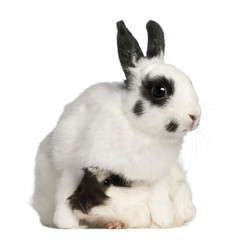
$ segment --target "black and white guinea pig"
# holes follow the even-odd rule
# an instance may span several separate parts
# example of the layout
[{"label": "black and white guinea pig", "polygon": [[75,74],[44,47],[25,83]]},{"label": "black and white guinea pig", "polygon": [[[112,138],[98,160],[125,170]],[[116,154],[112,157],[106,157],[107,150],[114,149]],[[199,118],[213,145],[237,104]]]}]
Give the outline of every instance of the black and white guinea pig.
[{"label": "black and white guinea pig", "polygon": [[87,228],[104,228],[149,227],[151,226],[151,218],[148,204],[150,196],[147,185],[143,183],[137,182],[129,181],[121,175],[104,170],[100,170],[96,167],[94,168],[83,168],[84,174],[81,182],[74,193],[68,198],[70,206],[71,206],[74,213],[80,220],[80,227]]}]

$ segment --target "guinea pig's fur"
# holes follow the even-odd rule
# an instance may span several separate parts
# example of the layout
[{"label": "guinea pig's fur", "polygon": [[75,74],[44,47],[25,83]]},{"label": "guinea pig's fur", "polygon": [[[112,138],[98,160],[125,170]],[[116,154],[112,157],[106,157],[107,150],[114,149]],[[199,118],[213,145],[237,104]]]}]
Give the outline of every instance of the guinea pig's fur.
[{"label": "guinea pig's fur", "polygon": [[[74,214],[79,220],[79,228],[105,228],[110,224],[122,224],[126,227],[131,228],[165,228],[179,226],[186,222],[190,221],[195,216],[195,207],[184,209],[185,205],[184,203],[177,204],[176,197],[181,194],[178,185],[185,181],[185,175],[180,169],[179,165],[175,165],[165,179],[152,184],[142,181],[129,181],[122,175],[96,168],[84,168],[84,176],[74,193],[68,198],[70,207],[72,208]],[[182,212],[187,212],[187,216],[185,216],[181,219]],[[184,188],[188,187],[185,184]]]},{"label": "guinea pig's fur", "polygon": [[96,168],[84,168],[84,176],[80,184],[74,193],[69,198],[69,203],[72,208],[74,213],[80,220],[80,226],[91,228],[102,228],[111,223],[122,223],[126,225],[126,227],[150,227],[151,219],[148,203],[150,196],[146,183],[140,182],[127,181],[122,175],[117,174]]},{"label": "guinea pig's fur", "polygon": [[80,184],[76,190],[68,199],[70,200],[70,204],[73,210],[79,210],[88,215],[90,211],[93,207],[106,204],[109,198],[106,194],[107,189],[112,186],[125,187],[131,187],[131,182],[126,180],[123,176],[106,171],[102,170],[98,170],[98,167],[94,168],[83,168],[84,175]]}]

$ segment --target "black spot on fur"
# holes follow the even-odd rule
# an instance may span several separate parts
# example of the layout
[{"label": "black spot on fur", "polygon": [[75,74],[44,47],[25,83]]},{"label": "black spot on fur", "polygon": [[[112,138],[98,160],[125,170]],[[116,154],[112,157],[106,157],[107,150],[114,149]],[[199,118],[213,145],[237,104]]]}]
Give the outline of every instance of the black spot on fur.
[{"label": "black spot on fur", "polygon": [[[154,78],[150,78],[148,75],[142,82],[141,90],[140,90],[143,97],[149,101],[154,105],[161,106],[163,106],[174,93],[175,89],[174,87],[174,83],[172,79],[167,79],[166,77],[162,76],[157,76]],[[166,89],[166,93],[164,97],[160,98],[156,98],[153,94],[153,88],[158,85],[161,85],[165,87]]]},{"label": "black spot on fur", "polygon": [[112,185],[120,187],[129,187],[131,186],[131,182],[129,181],[121,175],[120,174],[116,174],[112,173],[109,178],[110,181]]},{"label": "black spot on fur", "polygon": [[85,168],[86,169],[83,169],[85,173],[80,184],[77,188],[75,192],[68,198],[69,200],[70,205],[73,209],[82,211],[84,214],[88,214],[88,213],[93,207],[105,204],[106,202],[109,198],[106,194],[106,190],[112,185],[120,187],[129,187],[131,186],[131,182],[126,180],[122,175],[118,174],[111,173],[103,182],[99,182],[97,179],[96,175],[89,171]]},{"label": "black spot on fur", "polygon": [[105,190],[102,184],[98,182],[98,181],[95,175],[86,169],[84,169],[85,174],[80,184],[74,193],[69,198],[72,209],[81,210],[84,214],[88,214],[88,213],[92,207],[104,204],[108,198],[109,197],[105,194]]},{"label": "black spot on fur", "polygon": [[[129,67],[135,67],[134,62],[134,57],[137,62],[142,56],[143,58],[143,53],[137,41],[125,25],[123,21],[118,21],[117,24],[118,33],[117,34],[117,42],[119,59],[124,72],[128,82],[131,79],[130,74]],[[127,81],[126,85],[129,84]]]},{"label": "black spot on fur", "polygon": [[147,57],[150,58],[156,57],[160,55],[162,53],[164,53],[165,46],[164,35],[163,31],[159,24],[151,20],[147,23],[146,27],[148,34],[148,40],[147,53]]},{"label": "black spot on fur", "polygon": [[166,130],[169,132],[175,132],[177,129],[179,125],[174,121],[171,121],[170,123],[166,125]]},{"label": "black spot on fur", "polygon": [[138,100],[135,104],[133,109],[133,113],[137,115],[137,116],[141,116],[142,115],[144,111],[143,102],[140,100]]}]

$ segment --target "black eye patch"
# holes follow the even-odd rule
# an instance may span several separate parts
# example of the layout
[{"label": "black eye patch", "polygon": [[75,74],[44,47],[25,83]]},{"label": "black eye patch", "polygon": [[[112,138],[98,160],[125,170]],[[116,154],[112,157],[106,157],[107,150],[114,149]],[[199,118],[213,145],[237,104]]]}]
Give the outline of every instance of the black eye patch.
[{"label": "black eye patch", "polygon": [[131,187],[131,183],[132,185],[131,181],[128,180],[122,175],[114,173],[113,172],[110,176],[110,183],[115,186],[120,187]]},{"label": "black eye patch", "polygon": [[163,106],[174,93],[175,90],[174,85],[174,81],[163,76],[158,76],[151,78],[147,74],[147,77],[142,81],[142,85],[140,88],[141,95],[147,100],[151,102],[151,104],[159,106]]}]

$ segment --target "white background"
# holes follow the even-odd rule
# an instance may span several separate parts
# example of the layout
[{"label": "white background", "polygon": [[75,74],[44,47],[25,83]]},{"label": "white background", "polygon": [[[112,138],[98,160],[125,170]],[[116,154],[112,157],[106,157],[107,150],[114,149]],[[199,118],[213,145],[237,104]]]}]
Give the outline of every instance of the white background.
[{"label": "white background", "polygon": [[[252,118],[251,113],[252,91],[252,15],[249,1],[161,1],[157,0],[147,1],[94,1],[9,1],[0,1],[0,110],[1,114],[0,135],[1,166],[0,181],[1,202],[0,207],[0,234],[5,235],[5,239],[32,237],[36,239],[91,239],[127,239],[135,237],[142,239],[148,237],[157,239],[227,239],[232,236],[238,239],[251,239],[252,189],[252,163],[251,148]],[[166,51],[165,62],[173,64],[185,72],[192,80],[201,102],[203,115],[200,127],[186,137],[183,152],[185,166],[188,171],[188,178],[192,188],[194,201],[198,211],[195,220],[186,226],[174,229],[158,230],[149,229],[141,230],[62,230],[52,229],[41,226],[37,215],[28,204],[32,193],[34,160],[38,144],[55,125],[64,105],[73,100],[84,89],[95,82],[108,81],[122,81],[124,77],[118,60],[116,44],[116,22],[123,19],[130,30],[138,40],[145,52],[147,41],[145,26],[148,20],[152,19],[160,23],[166,35]]]}]

